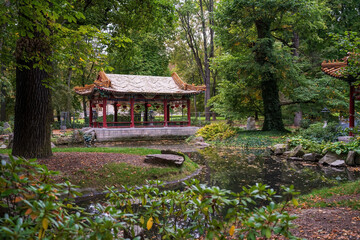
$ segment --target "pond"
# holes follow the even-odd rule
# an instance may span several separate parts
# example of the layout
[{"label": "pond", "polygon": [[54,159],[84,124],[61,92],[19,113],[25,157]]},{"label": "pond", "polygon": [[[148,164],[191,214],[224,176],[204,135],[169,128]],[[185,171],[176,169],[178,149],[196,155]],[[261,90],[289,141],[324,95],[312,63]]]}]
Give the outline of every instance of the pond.
[{"label": "pond", "polygon": [[211,147],[195,152],[188,153],[195,162],[206,166],[199,178],[202,182],[210,186],[216,186],[236,192],[240,192],[243,186],[252,185],[259,183],[267,184],[277,191],[279,190],[281,185],[289,186],[294,185],[295,189],[303,194],[309,193],[312,189],[332,186],[339,182],[358,179],[360,178],[360,172],[351,171],[346,168],[321,167],[316,164],[307,162],[290,161],[271,155],[264,150],[247,150]]}]

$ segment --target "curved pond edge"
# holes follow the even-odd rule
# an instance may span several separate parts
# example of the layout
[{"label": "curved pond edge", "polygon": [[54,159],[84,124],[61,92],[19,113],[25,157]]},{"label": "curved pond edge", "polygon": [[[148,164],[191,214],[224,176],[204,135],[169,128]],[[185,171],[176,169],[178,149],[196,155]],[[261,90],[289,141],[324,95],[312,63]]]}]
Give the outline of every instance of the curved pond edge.
[{"label": "curved pond edge", "polygon": [[[108,191],[99,191],[93,188],[85,188],[83,189],[79,189],[78,191],[84,195],[76,197],[75,198],[75,203],[79,204],[80,203],[86,202],[103,198],[110,192]],[[203,166],[199,166],[199,168],[195,171],[189,175],[181,179],[170,181],[164,182],[161,185],[153,184],[150,186],[158,187],[163,189],[164,188],[174,187],[184,182],[185,181],[193,178],[200,174],[203,168]],[[139,189],[144,186],[146,186],[146,184],[143,185],[137,186],[136,185],[135,189]],[[118,189],[117,191],[121,193],[127,191],[124,189]]]}]

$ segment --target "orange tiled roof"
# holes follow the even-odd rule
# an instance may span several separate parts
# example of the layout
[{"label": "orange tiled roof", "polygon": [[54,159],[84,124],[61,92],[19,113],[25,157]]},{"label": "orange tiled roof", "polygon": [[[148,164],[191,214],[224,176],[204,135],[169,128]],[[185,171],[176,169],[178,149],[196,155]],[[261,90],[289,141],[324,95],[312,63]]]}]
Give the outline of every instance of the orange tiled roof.
[{"label": "orange tiled roof", "polygon": [[326,62],[327,61],[322,62],[321,67],[323,68],[321,68],[324,73],[337,78],[342,78],[343,76],[343,72],[344,68],[348,65],[348,59],[350,54],[348,52],[348,56],[347,56],[340,60],[342,60],[343,61],[334,60]]}]

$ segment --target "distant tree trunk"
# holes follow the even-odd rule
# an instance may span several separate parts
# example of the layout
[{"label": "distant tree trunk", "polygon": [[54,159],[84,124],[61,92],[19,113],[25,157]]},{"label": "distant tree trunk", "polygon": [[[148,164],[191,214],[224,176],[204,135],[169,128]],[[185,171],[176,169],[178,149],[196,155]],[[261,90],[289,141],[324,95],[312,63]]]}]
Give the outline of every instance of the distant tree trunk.
[{"label": "distant tree trunk", "polygon": [[299,57],[299,54],[298,49],[300,45],[299,41],[299,37],[298,32],[297,34],[294,30],[293,35],[293,40],[292,38],[293,46],[293,51],[292,49],[293,56],[298,57]]},{"label": "distant tree trunk", "polygon": [[284,125],[282,119],[282,115],[280,103],[279,98],[279,89],[277,83],[277,79],[275,75],[271,70],[272,66],[273,56],[272,56],[274,49],[273,45],[274,41],[271,35],[270,26],[272,25],[265,19],[260,19],[255,21],[258,36],[258,40],[255,46],[255,59],[256,63],[260,65],[263,69],[261,73],[261,86],[264,109],[264,122],[262,130],[267,131],[274,130],[281,131],[285,131]]},{"label": "distant tree trunk", "polygon": [[[71,88],[71,84],[72,72],[72,68],[69,68],[68,71],[67,85],[70,90]],[[66,107],[67,109],[66,108],[67,114],[67,122],[71,123],[71,110],[69,105],[67,101]]]},{"label": "distant tree trunk", "polygon": [[[86,97],[84,96],[82,96],[82,102],[83,106],[84,118],[87,118],[87,112],[86,101]],[[85,69],[83,66],[83,70],[82,68],[83,71],[82,80],[82,86],[85,86]]]},{"label": "distant tree trunk", "polygon": [[22,37],[17,41],[16,52],[16,61],[17,65],[16,72],[16,91],[14,133],[14,141],[12,153],[15,156],[19,156],[27,158],[37,158],[52,156],[50,137],[51,137],[51,129],[50,125],[52,120],[51,93],[49,88],[43,85],[50,76],[45,70],[33,66],[39,63],[28,58],[35,54],[41,53],[44,56],[49,56],[51,53],[50,45],[45,36],[43,36],[35,32],[35,37],[31,38],[26,37]]}]

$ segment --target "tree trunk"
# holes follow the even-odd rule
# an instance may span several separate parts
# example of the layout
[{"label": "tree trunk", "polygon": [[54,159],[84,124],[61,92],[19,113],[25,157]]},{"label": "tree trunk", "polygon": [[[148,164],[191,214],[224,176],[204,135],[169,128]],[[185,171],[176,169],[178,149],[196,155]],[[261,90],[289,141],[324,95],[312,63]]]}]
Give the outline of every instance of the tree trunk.
[{"label": "tree trunk", "polygon": [[255,51],[255,59],[256,63],[260,65],[262,69],[260,73],[261,79],[261,86],[264,109],[264,122],[262,130],[267,131],[273,130],[278,131],[283,131],[285,130],[282,119],[282,115],[280,103],[279,98],[279,91],[276,77],[271,70],[274,60],[272,55],[274,50],[273,45],[274,40],[271,36],[270,26],[272,25],[267,20],[261,19],[256,21],[255,22],[258,36],[258,40],[256,43],[254,53]]},{"label": "tree trunk", "polygon": [[51,95],[50,89],[43,84],[49,78],[49,74],[44,70],[37,67],[34,68],[34,65],[39,63],[25,58],[38,53],[48,56],[51,54],[49,44],[43,36],[35,36],[34,38],[22,37],[17,41],[16,54],[16,60],[17,64],[16,73],[16,91],[14,131],[14,141],[12,153],[15,156],[19,156],[27,158],[38,158],[52,156],[50,137],[51,137],[51,129],[50,125],[52,120]]},{"label": "tree trunk", "polygon": [[[5,121],[7,120],[6,115],[6,92],[3,84],[1,84],[1,90],[0,88],[1,93],[0,102],[1,100],[0,109],[0,121]],[[3,70],[1,68],[1,75],[3,74]]]}]

